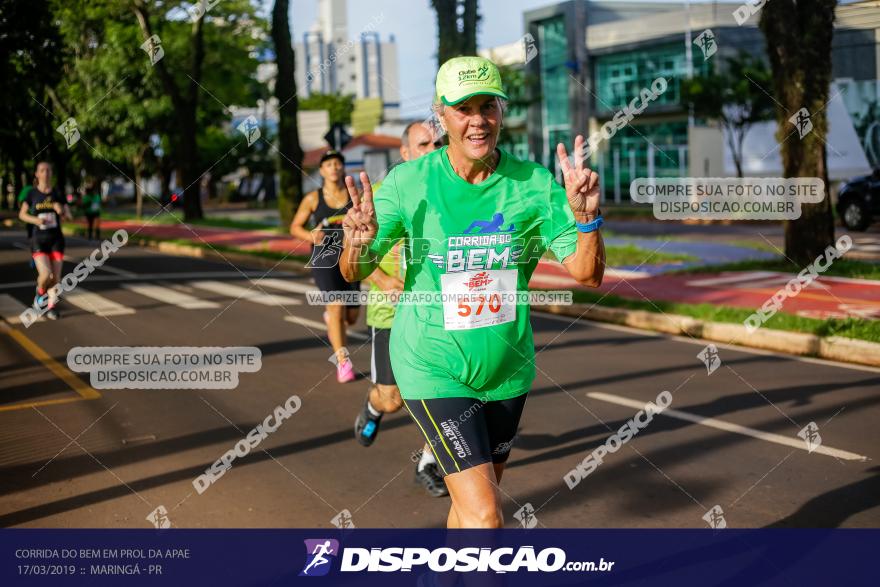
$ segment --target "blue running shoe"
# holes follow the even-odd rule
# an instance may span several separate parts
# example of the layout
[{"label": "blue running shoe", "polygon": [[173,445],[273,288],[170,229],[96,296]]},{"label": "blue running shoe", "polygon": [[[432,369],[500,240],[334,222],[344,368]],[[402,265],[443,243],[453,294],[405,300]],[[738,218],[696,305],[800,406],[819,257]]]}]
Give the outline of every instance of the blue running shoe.
[{"label": "blue running shoe", "polygon": [[378,434],[380,422],[383,415],[375,416],[368,409],[368,399],[364,404],[361,411],[356,418],[354,430],[355,437],[362,446],[369,447],[375,440]]}]

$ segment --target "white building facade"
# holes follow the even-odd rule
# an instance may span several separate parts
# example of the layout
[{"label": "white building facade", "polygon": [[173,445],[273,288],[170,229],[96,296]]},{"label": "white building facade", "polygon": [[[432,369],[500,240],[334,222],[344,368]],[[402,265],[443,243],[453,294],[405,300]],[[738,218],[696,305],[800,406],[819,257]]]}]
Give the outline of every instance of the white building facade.
[{"label": "white building facade", "polygon": [[294,45],[296,56],[296,82],[299,95],[305,97],[316,93],[329,94],[353,94],[357,99],[378,98],[382,100],[384,119],[396,119],[399,114],[400,101],[397,45],[392,35],[384,42],[379,32],[384,16],[380,13],[350,37],[347,21],[347,0],[318,0],[318,21]]}]

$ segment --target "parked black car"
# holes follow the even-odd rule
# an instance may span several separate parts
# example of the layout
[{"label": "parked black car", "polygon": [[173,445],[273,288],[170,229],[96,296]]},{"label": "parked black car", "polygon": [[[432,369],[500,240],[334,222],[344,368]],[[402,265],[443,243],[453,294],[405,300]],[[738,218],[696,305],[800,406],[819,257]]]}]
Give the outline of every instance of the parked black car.
[{"label": "parked black car", "polygon": [[875,218],[880,218],[880,169],[876,169],[871,175],[854,178],[842,186],[838,195],[837,211],[844,224],[848,229],[856,231],[864,231],[872,223]]}]

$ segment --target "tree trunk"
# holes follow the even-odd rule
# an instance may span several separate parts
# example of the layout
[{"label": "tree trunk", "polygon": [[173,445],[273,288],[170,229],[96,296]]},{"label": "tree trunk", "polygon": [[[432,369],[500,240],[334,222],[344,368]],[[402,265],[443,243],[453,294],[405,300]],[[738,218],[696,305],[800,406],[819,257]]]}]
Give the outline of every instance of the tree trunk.
[{"label": "tree trunk", "polygon": [[143,209],[143,191],[141,187],[142,185],[142,165],[143,159],[140,153],[137,153],[132,159],[132,163],[134,178],[134,185],[136,205],[136,217],[139,221],[142,217]]},{"label": "tree trunk", "polygon": [[[15,150],[12,154],[13,159],[14,177],[13,181],[15,197],[17,198],[18,195],[25,185],[33,182],[32,175],[33,170],[26,171],[21,151]],[[16,201],[16,209],[18,205]]]},{"label": "tree trunk", "polygon": [[9,209],[15,209],[17,203],[15,199],[17,197],[17,193],[13,193],[15,188],[10,189],[13,185],[13,181],[8,166],[4,164],[3,166],[4,170],[3,186],[2,197],[2,207],[4,210]]},{"label": "tree trunk", "polygon": [[[831,77],[831,47],[836,0],[772,0],[763,6],[760,25],[765,37],[774,81],[774,92],[783,107],[777,107],[777,138],[780,142],[784,174],[786,178],[805,177],[827,179],[825,140],[827,133],[827,107]],[[834,242],[834,228],[827,180],[825,186],[825,198],[818,204],[803,204],[800,218],[785,222],[785,255],[799,265],[809,264]],[[802,109],[806,109],[813,128],[801,138],[798,129],[788,120]]]},{"label": "tree trunk", "polygon": [[477,28],[480,18],[478,11],[478,0],[463,0],[464,9],[462,19],[462,29],[460,50],[463,55],[477,55]]},{"label": "tree trunk", "polygon": [[[177,120],[177,153],[180,172],[178,179],[184,192],[184,216],[187,221],[201,219],[203,215],[200,196],[197,135],[197,123],[196,118],[199,96],[199,87],[204,57],[203,17],[196,20],[192,26],[189,49],[192,56],[188,74],[190,78],[186,92],[182,92],[168,71],[164,58],[156,62],[154,66],[165,90],[172,102]],[[135,0],[132,7],[145,39],[153,35],[145,0]]]},{"label": "tree trunk", "polygon": [[289,0],[276,0],[273,7],[272,15],[271,32],[275,49],[277,65],[277,74],[275,84],[275,95],[279,104],[278,149],[278,168],[280,183],[278,198],[278,204],[281,226],[288,227],[302,198],[302,170],[303,152],[299,142],[297,117],[298,103],[295,76],[295,55],[291,39],[288,17],[289,13]]},{"label": "tree trunk", "polygon": [[733,124],[725,123],[722,128],[727,130],[727,138],[728,146],[731,151],[731,155],[737,171],[737,177],[743,177],[742,166],[742,144],[744,136],[744,133],[737,135],[737,129]]},{"label": "tree trunk", "polygon": [[458,17],[457,12],[458,4],[458,0],[432,0],[432,5],[437,15],[438,37],[438,50],[437,57],[439,66],[449,59],[460,55],[461,45],[460,47],[461,37],[458,27]]}]

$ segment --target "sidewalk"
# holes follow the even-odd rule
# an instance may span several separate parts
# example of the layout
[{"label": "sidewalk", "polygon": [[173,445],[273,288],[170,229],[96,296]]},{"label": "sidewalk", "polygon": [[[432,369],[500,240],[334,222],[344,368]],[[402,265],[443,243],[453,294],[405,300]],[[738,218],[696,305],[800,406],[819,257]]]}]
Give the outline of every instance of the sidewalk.
[{"label": "sidewalk", "polygon": [[[599,292],[641,301],[662,301],[695,304],[707,304],[756,309],[796,275],[767,271],[679,274],[667,274],[673,270],[694,266],[731,262],[749,259],[773,259],[774,255],[767,252],[729,244],[673,241],[664,244],[658,240],[638,238],[610,237],[605,242],[615,245],[633,244],[649,251],[690,254],[698,258],[698,262],[671,264],[649,264],[607,268],[604,282]],[[101,233],[108,235],[121,227],[138,237],[162,240],[180,239],[199,244],[236,248],[244,252],[266,251],[306,256],[310,255],[310,245],[270,230],[249,230],[176,224],[146,224],[130,221],[103,221]],[[786,299],[782,311],[804,317],[823,319],[833,317],[841,318],[880,319],[880,281],[823,276],[799,295]],[[531,287],[543,289],[586,289],[573,280],[560,263],[541,260],[530,283]]]}]

